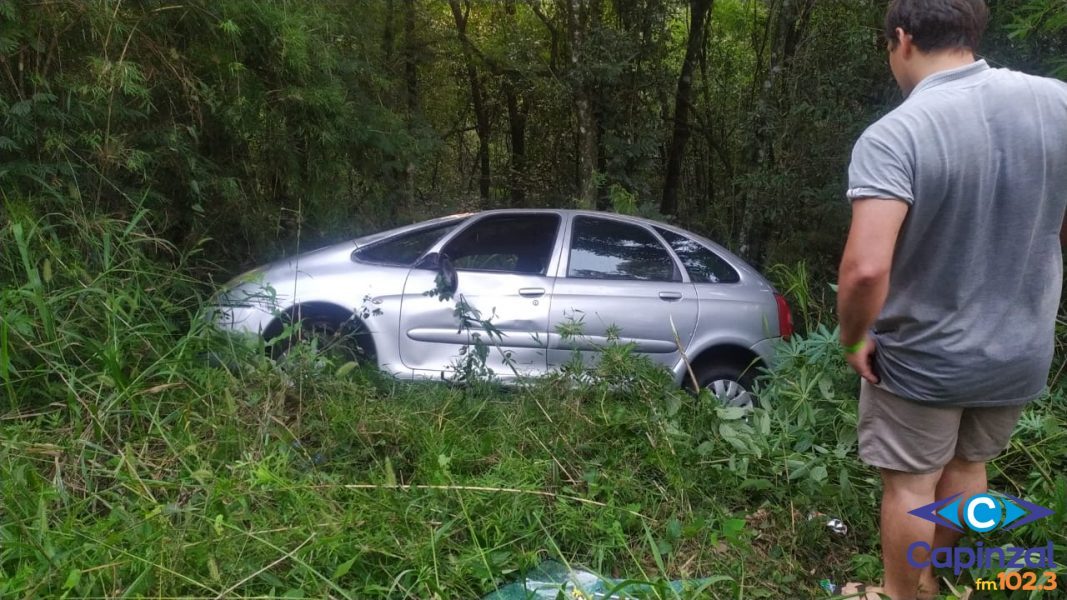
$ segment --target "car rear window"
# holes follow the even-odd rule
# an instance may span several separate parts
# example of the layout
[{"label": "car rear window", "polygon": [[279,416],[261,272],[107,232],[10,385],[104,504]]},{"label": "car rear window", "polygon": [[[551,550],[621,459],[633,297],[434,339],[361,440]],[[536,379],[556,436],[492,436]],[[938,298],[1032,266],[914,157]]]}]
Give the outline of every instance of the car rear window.
[{"label": "car rear window", "polygon": [[695,240],[668,230],[656,227],[656,231],[667,241],[684,265],[694,283],[735,283],[741,280],[736,270],[714,252]]},{"label": "car rear window", "polygon": [[421,229],[391,237],[355,251],[354,256],[361,261],[396,266],[412,266],[416,260],[428,251],[435,243],[457,227],[463,220],[459,220]]}]

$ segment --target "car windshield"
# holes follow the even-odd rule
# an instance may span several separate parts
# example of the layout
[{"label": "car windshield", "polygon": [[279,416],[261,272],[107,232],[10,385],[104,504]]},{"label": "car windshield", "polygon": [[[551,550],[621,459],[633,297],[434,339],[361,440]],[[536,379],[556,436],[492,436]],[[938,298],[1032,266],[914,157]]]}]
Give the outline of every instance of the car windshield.
[{"label": "car windshield", "polygon": [[438,241],[462,223],[465,219],[459,219],[393,236],[386,239],[357,250],[353,255],[361,261],[396,266],[412,266],[416,260]]}]

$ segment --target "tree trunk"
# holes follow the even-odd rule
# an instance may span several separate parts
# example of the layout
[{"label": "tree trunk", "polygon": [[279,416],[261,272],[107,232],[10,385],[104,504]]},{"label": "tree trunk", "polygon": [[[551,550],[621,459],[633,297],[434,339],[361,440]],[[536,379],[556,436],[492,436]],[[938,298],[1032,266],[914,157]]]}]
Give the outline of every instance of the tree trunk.
[{"label": "tree trunk", "polygon": [[416,30],[416,0],[407,0],[404,21],[404,27],[405,43],[404,47],[405,97],[407,109],[410,115],[414,114],[418,107],[418,83],[417,70],[418,64]]},{"label": "tree trunk", "polygon": [[[405,94],[408,128],[412,126],[419,107],[418,80],[418,41],[416,35],[416,20],[417,0],[406,0],[405,4],[404,25],[404,46],[403,50],[404,68]],[[405,204],[413,207],[415,195],[415,180],[416,166],[414,162],[409,159],[401,176],[403,183]]]},{"label": "tree trunk", "polygon": [[[776,0],[768,16],[770,56],[756,100],[753,115],[755,125],[754,132],[744,153],[747,163],[753,168],[767,173],[776,171],[775,140],[771,115],[783,114],[780,109],[784,103],[782,95],[783,83],[787,81],[792,62],[800,43],[806,34],[816,0]],[[748,258],[758,263],[764,260],[770,228],[766,222],[766,202],[778,201],[759,190],[754,194],[749,189],[743,207],[740,246],[742,253]]]},{"label": "tree trunk", "polygon": [[512,207],[520,207],[524,205],[525,197],[526,168],[525,164],[526,148],[525,144],[526,108],[519,98],[511,77],[507,77],[504,82],[504,89],[508,113],[510,141],[510,198]]},{"label": "tree trunk", "polygon": [[490,198],[491,182],[489,147],[491,133],[489,116],[485,104],[480,81],[477,77],[473,65],[468,67],[472,83],[472,99],[476,120],[476,130],[478,137],[479,185],[479,195],[484,201]]},{"label": "tree trunk", "polygon": [[578,152],[577,161],[578,169],[578,203],[580,208],[595,209],[597,200],[597,189],[595,173],[597,163],[598,147],[596,136],[597,132],[592,105],[592,95],[589,83],[581,72],[580,66],[585,57],[584,47],[585,29],[589,26],[590,15],[599,11],[599,5],[591,6],[584,0],[568,0],[567,5],[568,26],[570,37],[571,77],[573,82],[576,108]]},{"label": "tree trunk", "polygon": [[465,3],[466,10],[461,9],[458,0],[448,0],[453,14],[465,59],[467,74],[471,90],[471,96],[475,119],[475,128],[478,139],[479,187],[479,195],[482,200],[487,200],[490,195],[491,180],[489,146],[491,131],[491,124],[486,106],[482,82],[478,74],[469,45],[466,34],[466,28],[469,11],[469,4]]},{"label": "tree trunk", "polygon": [[[525,136],[526,120],[527,116],[525,103],[521,99],[515,85],[516,76],[510,72],[504,77],[503,86],[508,115],[510,142],[510,162],[509,185],[510,202],[512,207],[520,207],[524,205],[525,201],[526,167],[525,162],[526,153]],[[505,4],[505,11],[513,23],[515,16],[515,0],[508,0]]]},{"label": "tree trunk", "polygon": [[682,65],[677,87],[671,142],[667,150],[667,163],[660,212],[666,215],[674,215],[677,211],[681,175],[686,146],[690,136],[689,113],[692,103],[692,86],[693,72],[704,45],[708,19],[715,0],[691,0],[691,21],[685,56]]},{"label": "tree trunk", "polygon": [[394,45],[394,19],[395,11],[394,0],[387,0],[386,5],[386,13],[382,41],[382,51],[386,64],[391,65],[393,57]]}]

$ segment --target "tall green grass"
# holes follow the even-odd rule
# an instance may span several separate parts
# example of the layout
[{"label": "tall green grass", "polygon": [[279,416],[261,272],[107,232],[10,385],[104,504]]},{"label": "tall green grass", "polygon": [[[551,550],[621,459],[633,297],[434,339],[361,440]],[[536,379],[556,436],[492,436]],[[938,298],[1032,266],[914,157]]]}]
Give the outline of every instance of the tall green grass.
[{"label": "tall green grass", "polygon": [[[877,579],[876,474],[855,461],[855,379],[839,357],[833,331],[813,324],[809,335],[783,346],[781,369],[764,380],[761,395],[768,407],[748,416],[676,389],[669,376],[620,346],[612,346],[592,374],[555,377],[524,388],[402,384],[298,350],[279,363],[268,359],[261,344],[219,335],[200,314],[209,291],[196,261],[154,236],[144,213],[126,221],[105,217],[15,215],[0,228],[0,495],[0,597],[205,597],[478,598],[547,558],[654,584],[653,597],[678,597],[665,583],[676,578],[722,576],[696,595],[713,598],[800,598],[820,596],[817,580]],[[1012,448],[994,467],[994,487],[1051,507],[1058,513],[1025,529],[1026,540],[1054,539],[1062,550],[1067,443],[1059,388],[1027,413]],[[839,536],[824,526],[829,516],[842,518],[851,529]]]}]

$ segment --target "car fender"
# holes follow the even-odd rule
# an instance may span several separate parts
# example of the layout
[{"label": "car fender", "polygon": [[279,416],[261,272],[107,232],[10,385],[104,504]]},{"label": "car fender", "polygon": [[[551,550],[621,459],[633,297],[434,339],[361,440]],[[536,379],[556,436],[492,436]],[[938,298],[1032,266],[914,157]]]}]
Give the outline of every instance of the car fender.
[{"label": "car fender", "polygon": [[746,335],[741,331],[722,330],[720,329],[695,338],[686,351],[684,358],[680,358],[676,365],[671,369],[676,382],[680,385],[684,384],[689,376],[686,362],[691,366],[699,361],[702,355],[711,350],[718,348],[733,348],[756,357],[763,367],[772,367],[775,363],[774,348],[780,338],[767,338],[754,344],[751,337]]}]

